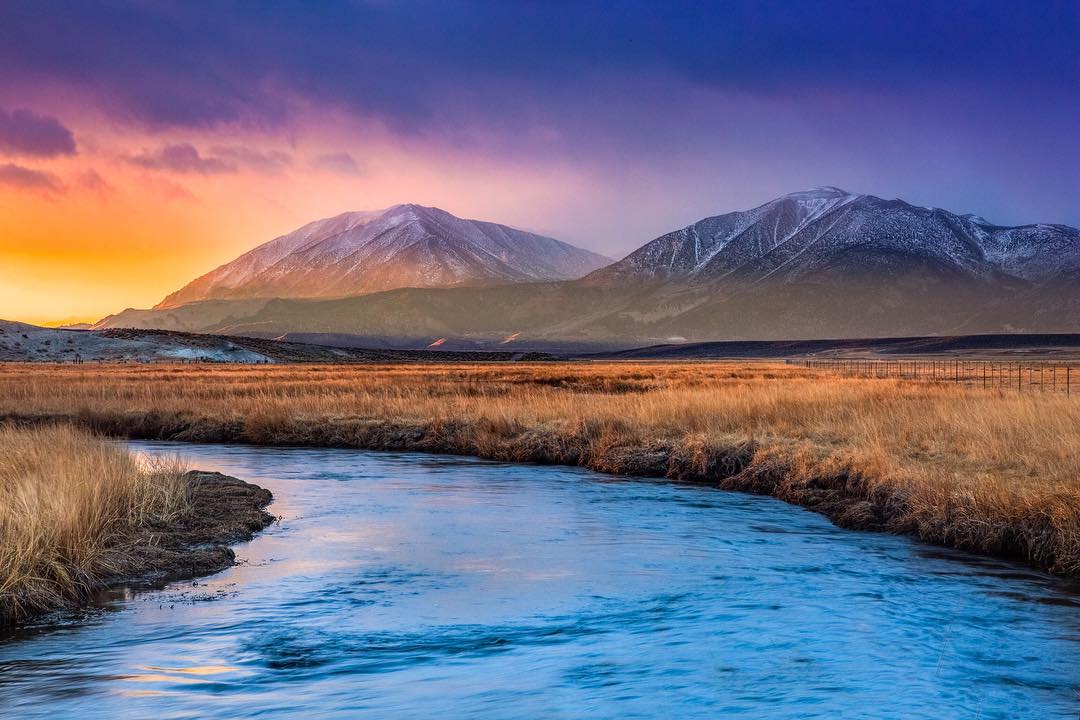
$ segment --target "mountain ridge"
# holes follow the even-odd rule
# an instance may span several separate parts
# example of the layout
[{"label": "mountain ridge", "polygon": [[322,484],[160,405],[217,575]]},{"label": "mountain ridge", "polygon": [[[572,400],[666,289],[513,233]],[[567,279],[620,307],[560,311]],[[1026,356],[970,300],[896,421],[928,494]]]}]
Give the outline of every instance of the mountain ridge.
[{"label": "mountain ridge", "polygon": [[624,280],[628,277],[649,279],[722,280],[738,273],[740,282],[760,281],[782,272],[791,280],[804,276],[830,259],[825,254],[867,249],[883,255],[907,254],[931,260],[966,275],[993,279],[998,274],[1036,283],[1060,273],[1080,269],[1080,231],[1064,225],[1036,224],[1009,227],[994,224],[974,215],[958,215],[939,208],[922,208],[897,199],[888,200],[828,186],[782,196],[753,209],[708,217],[686,227],[661,236],[630,253],[626,258],[585,276],[587,281]]},{"label": "mountain ridge", "polygon": [[202,276],[167,297],[153,309],[169,309],[194,301],[222,299],[341,297],[406,287],[437,287],[470,284],[574,279],[611,262],[608,258],[548,237],[491,222],[459,218],[441,209],[414,204],[399,204],[383,210],[348,212],[306,224],[292,232],[264,243]]},{"label": "mountain ridge", "polygon": [[102,322],[103,327],[135,326],[218,332],[297,332],[348,333],[371,337],[496,338],[521,333],[522,339],[585,342],[655,343],[673,341],[797,339],[1017,332],[1080,332],[1080,231],[1063,225],[1035,224],[1012,227],[995,225],[981,218],[825,187],[782,196],[753,209],[709,217],[651,240],[624,258],[576,280],[397,289],[332,299],[212,300],[178,306],[164,311],[127,311]]}]

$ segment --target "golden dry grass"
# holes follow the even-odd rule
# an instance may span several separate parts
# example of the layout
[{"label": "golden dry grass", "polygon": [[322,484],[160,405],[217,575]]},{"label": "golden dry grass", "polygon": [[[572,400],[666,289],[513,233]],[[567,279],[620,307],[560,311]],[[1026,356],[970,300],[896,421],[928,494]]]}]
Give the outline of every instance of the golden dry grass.
[{"label": "golden dry grass", "polygon": [[116,572],[125,540],[149,518],[166,519],[179,515],[185,507],[185,484],[179,467],[169,464],[148,467],[139,463],[129,452],[83,431],[65,426],[18,428],[0,426],[0,624],[34,612],[50,609],[84,596],[103,576]]},{"label": "golden dry grass", "polygon": [[1025,559],[1036,565],[1076,576],[1080,569],[1080,399],[1002,389],[984,390],[915,381],[851,378],[779,363],[578,363],[518,365],[298,366],[0,366],[0,417],[75,420],[95,429],[131,436],[459,452],[500,459],[579,464],[607,472],[663,475],[768,494],[822,511],[842,525],[907,532],[936,543]]}]

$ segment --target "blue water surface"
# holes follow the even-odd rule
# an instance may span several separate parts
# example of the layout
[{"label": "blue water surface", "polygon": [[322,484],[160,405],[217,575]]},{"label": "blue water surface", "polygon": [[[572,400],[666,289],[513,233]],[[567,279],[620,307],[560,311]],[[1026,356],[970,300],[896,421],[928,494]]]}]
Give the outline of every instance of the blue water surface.
[{"label": "blue water surface", "polygon": [[503,464],[453,457],[349,451],[131,443],[140,452],[182,456],[190,467],[224,472],[271,488],[280,522],[236,550],[243,564],[210,578],[143,593],[119,592],[99,609],[28,630],[0,642],[0,716],[9,718],[718,718],[1075,718],[1080,707],[1080,596],[1066,582],[1008,563],[981,559],[892,536],[840,530],[818,515],[766,498],[651,481],[617,480],[583,470]]}]

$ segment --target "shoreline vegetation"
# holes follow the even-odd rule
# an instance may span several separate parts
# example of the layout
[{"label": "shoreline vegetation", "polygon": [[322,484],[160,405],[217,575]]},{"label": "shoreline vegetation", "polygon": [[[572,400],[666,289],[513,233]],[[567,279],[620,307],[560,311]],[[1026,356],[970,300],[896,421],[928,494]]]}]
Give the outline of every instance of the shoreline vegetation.
[{"label": "shoreline vegetation", "polygon": [[177,462],[145,462],[107,440],[65,424],[34,427],[0,426],[0,630],[55,610],[78,607],[102,589],[123,584],[147,586],[214,573],[233,564],[235,557],[227,545],[247,539],[274,519],[262,509],[272,500],[269,491],[220,474],[187,471]]},{"label": "shoreline vegetation", "polygon": [[609,474],[667,478],[774,497],[822,513],[841,527],[906,534],[934,544],[1018,560],[1061,575],[1080,577],[1080,402],[1058,395],[966,388],[947,383],[845,377],[823,369],[764,362],[596,363],[487,365],[421,365],[210,367],[174,366],[0,366],[0,419],[25,424],[73,423],[94,432],[130,438],[451,453],[505,461],[583,466]]}]

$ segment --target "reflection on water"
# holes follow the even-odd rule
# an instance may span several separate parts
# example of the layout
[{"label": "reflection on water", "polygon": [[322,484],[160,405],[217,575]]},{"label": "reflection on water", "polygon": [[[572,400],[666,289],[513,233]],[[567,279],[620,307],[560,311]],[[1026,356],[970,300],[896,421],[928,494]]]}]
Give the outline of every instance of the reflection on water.
[{"label": "reflection on water", "polygon": [[217,576],[148,593],[114,593],[104,608],[0,642],[0,715],[7,717],[259,717],[710,718],[720,717],[1075,718],[1080,705],[1080,597],[1061,581],[1012,565],[922,546],[898,537],[843,532],[810,513],[767,499],[653,482],[615,482],[583,471],[497,464],[457,458],[315,450],[147,444],[135,446],[151,453],[182,454],[191,466],[230,473],[272,488],[281,522],[237,552],[245,563]]}]

